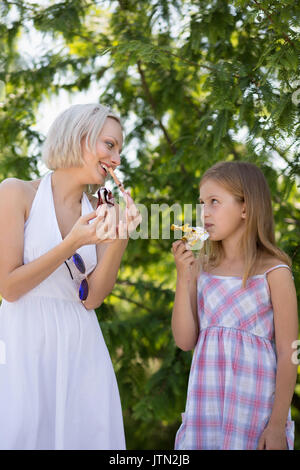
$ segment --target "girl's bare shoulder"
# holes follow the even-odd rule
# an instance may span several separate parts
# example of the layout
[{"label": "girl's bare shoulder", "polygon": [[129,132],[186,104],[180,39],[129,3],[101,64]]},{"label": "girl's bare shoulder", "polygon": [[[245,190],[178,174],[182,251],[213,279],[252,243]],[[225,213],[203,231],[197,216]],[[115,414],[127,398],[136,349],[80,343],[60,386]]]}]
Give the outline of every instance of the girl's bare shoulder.
[{"label": "girl's bare shoulder", "polygon": [[279,265],[286,264],[285,262],[278,258],[270,255],[268,254],[263,254],[260,259],[256,270],[259,274],[262,274],[274,267]]},{"label": "girl's bare shoulder", "polygon": [[203,270],[208,272],[210,268],[209,257],[208,255],[204,255],[200,258],[199,263],[199,268]]}]

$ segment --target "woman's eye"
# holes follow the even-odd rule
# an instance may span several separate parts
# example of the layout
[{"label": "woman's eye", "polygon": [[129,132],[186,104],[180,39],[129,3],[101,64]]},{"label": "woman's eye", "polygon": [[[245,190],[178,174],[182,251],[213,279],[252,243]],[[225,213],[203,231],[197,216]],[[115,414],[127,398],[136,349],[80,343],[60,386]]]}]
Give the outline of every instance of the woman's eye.
[{"label": "woman's eye", "polygon": [[112,149],[114,145],[112,142],[108,141],[106,143],[110,149]]},{"label": "woman's eye", "polygon": [[214,201],[218,202],[216,199],[212,199],[212,204]]}]

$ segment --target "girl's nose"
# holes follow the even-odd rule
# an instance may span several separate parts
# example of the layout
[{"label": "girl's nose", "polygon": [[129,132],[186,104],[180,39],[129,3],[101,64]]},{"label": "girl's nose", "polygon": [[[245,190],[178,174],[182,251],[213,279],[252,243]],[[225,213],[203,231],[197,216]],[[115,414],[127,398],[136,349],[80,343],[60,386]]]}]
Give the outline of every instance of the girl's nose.
[{"label": "girl's nose", "polygon": [[208,207],[204,204],[202,204],[202,210],[205,217],[208,213]]}]

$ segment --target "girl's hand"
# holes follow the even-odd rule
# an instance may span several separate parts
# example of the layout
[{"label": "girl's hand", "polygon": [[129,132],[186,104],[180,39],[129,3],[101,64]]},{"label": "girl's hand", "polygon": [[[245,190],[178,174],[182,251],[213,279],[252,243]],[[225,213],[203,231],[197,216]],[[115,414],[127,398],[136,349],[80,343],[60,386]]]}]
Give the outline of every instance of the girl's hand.
[{"label": "girl's hand", "polygon": [[287,440],[286,435],[285,426],[277,426],[279,427],[271,426],[267,426],[263,432],[259,440],[258,446],[257,450],[287,450]]},{"label": "girl's hand", "polygon": [[191,250],[186,249],[184,241],[180,240],[176,240],[172,245],[172,252],[174,256],[177,272],[178,277],[180,277],[186,280],[191,280],[191,268],[195,261],[194,255],[193,255]]}]

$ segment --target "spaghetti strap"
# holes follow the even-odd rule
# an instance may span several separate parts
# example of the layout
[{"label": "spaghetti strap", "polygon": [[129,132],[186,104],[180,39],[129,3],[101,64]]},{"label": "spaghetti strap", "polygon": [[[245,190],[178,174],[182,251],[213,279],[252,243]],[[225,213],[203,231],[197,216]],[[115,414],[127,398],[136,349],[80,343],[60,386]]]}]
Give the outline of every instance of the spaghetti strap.
[{"label": "spaghetti strap", "polygon": [[[277,265],[267,270],[264,274],[265,275],[274,270],[280,267],[284,267],[288,268],[291,272],[292,273],[292,271],[290,267],[288,265],[284,264],[280,264],[278,265]],[[293,275],[292,274],[293,279],[294,279]]]}]

